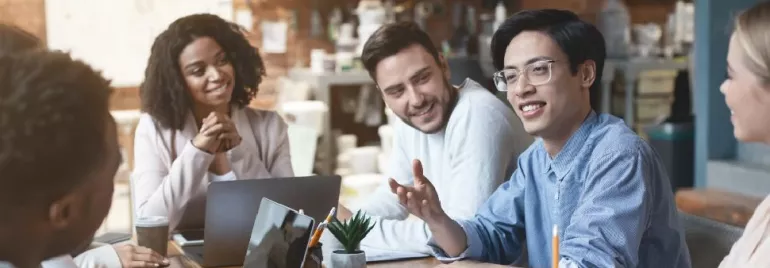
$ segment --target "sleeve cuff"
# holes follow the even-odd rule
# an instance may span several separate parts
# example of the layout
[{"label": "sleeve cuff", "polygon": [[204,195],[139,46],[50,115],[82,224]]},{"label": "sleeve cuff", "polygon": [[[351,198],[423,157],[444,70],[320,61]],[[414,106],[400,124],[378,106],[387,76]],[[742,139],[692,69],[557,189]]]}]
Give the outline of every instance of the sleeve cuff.
[{"label": "sleeve cuff", "polygon": [[177,155],[177,159],[173,160],[171,164],[180,158],[185,157],[192,157],[192,162],[195,166],[204,170],[207,170],[212,161],[214,160],[215,156],[214,154],[211,154],[198,148],[192,144],[192,140],[189,140],[181,152]]},{"label": "sleeve cuff", "polygon": [[122,264],[118,255],[114,247],[109,245],[106,245],[92,249],[81,254],[75,257],[74,261],[77,266],[81,268],[102,267],[122,267]]},{"label": "sleeve cuff", "polygon": [[575,262],[569,259],[561,258],[559,262],[559,266],[557,267],[574,268],[579,268],[579,265]]},{"label": "sleeve cuff", "polygon": [[457,220],[457,222],[462,228],[466,236],[466,239],[468,244],[465,250],[458,257],[449,257],[436,243],[432,236],[429,240],[428,245],[436,259],[444,263],[452,262],[468,258],[477,259],[481,256],[483,247],[480,239],[475,231],[473,231],[473,224],[471,221],[461,220]]},{"label": "sleeve cuff", "polygon": [[209,172],[209,176],[212,182],[219,181],[232,181],[237,180],[237,177],[236,177],[234,172],[232,171],[222,175],[217,175],[213,173]]},{"label": "sleeve cuff", "polygon": [[186,144],[181,155],[187,153],[193,153],[196,155],[209,156],[213,158],[214,156],[215,155],[205,151],[198,148],[194,145],[193,146],[192,140],[188,140]]}]

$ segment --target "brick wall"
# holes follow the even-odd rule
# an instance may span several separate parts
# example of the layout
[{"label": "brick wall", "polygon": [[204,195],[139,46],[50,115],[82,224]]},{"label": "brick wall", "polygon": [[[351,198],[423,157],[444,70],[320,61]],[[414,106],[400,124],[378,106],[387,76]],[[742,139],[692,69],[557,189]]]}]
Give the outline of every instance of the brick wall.
[{"label": "brick wall", "polygon": [[45,8],[45,0],[0,0],[0,22],[5,23],[15,24],[45,40],[46,33]]},{"label": "brick wall", "polygon": [[[289,68],[299,62],[307,66],[310,48],[324,48],[331,52],[334,47],[328,41],[309,38],[310,13],[313,7],[313,0],[250,0],[254,3],[261,3],[256,6],[249,6],[245,0],[234,0],[234,9],[251,9],[254,16],[254,30],[248,37],[256,46],[260,45],[261,37],[258,26],[260,21],[279,19],[289,21],[295,9],[297,13],[296,20],[298,27],[289,29],[288,40],[288,51],[284,54],[263,54],[267,67],[267,77],[262,83],[257,99],[253,102],[253,106],[268,109],[272,108],[276,97],[275,90],[276,78],[285,75]],[[0,0],[0,22],[16,24],[45,39],[45,0]],[[572,10],[588,21],[595,21],[596,14],[601,8],[603,0],[520,0],[519,6],[524,9],[545,8],[558,8]],[[628,1],[633,23],[653,22],[664,23],[667,15],[672,9],[674,4],[673,0],[641,1]],[[448,9],[442,17],[433,17],[427,21],[432,39],[437,43],[449,37],[452,31],[450,23],[451,9]],[[113,109],[125,109],[138,108],[139,102],[137,88],[120,88],[113,97],[112,105]],[[359,0],[318,0],[318,9],[322,15],[322,22],[326,22],[325,16],[336,6],[354,6]],[[470,4],[478,4],[480,0],[444,0],[448,7],[453,3],[458,1]],[[478,9],[477,14],[488,11]],[[398,4],[405,0],[397,0]]]}]

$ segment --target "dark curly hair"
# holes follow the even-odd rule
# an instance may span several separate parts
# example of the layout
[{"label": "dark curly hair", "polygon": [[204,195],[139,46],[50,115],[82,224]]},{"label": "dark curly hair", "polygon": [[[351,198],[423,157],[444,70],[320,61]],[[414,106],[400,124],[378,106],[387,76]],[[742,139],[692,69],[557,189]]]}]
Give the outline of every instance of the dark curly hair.
[{"label": "dark curly hair", "polygon": [[41,40],[32,34],[16,26],[2,23],[0,23],[0,55],[18,53],[22,51],[30,50],[44,47],[44,46]]},{"label": "dark curly hair", "polygon": [[0,56],[0,175],[0,215],[6,209],[45,201],[52,202],[86,181],[104,162],[107,145],[105,138],[110,116],[108,106],[111,89],[109,82],[93,69],[83,62],[74,60],[66,53],[39,50]]},{"label": "dark curly hair", "polygon": [[202,37],[209,37],[214,39],[222,48],[235,71],[235,78],[231,102],[239,107],[245,107],[254,98],[258,91],[258,87],[265,73],[264,65],[257,48],[251,46],[240,27],[215,15],[207,14],[195,14],[178,19],[170,24],[168,28],[155,39],[145,72],[145,80],[140,87],[140,93],[143,111],[151,115],[162,127],[178,130],[183,128],[184,118],[191,109],[193,103],[179,66],[178,60],[182,50],[196,39]]}]

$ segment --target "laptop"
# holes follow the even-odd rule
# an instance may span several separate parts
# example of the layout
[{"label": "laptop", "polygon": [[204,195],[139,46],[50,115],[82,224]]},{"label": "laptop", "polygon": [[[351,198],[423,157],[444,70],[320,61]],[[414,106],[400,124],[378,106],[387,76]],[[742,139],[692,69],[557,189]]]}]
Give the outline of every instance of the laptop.
[{"label": "laptop", "polygon": [[337,206],[340,194],[341,176],[310,176],[309,177],[279,178],[213,182],[208,186],[204,232],[204,241],[203,245],[182,246],[183,250],[188,257],[205,267],[234,266],[242,266],[256,216],[263,198],[268,198],[295,210],[301,209],[316,222],[323,222],[328,215],[330,209]]},{"label": "laptop", "polygon": [[298,268],[303,267],[308,246],[314,226],[314,218],[301,214],[290,208],[266,198],[262,198],[251,234],[243,266],[245,268],[265,268],[269,267],[280,268]]}]

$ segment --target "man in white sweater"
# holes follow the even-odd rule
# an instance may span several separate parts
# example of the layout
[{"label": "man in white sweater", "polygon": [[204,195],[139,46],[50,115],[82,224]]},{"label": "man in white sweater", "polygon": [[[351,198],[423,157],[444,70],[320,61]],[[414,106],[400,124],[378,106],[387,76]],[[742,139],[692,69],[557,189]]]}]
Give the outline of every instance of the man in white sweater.
[{"label": "man in white sweater", "polygon": [[[394,126],[393,147],[386,179],[390,179],[403,184],[412,185],[414,173],[421,173],[435,185],[443,206],[451,217],[461,219],[470,218],[500,184],[513,172],[518,155],[530,145],[534,138],[524,132],[521,123],[510,108],[479,84],[469,79],[457,87],[450,85],[449,80],[450,73],[445,60],[438,52],[428,36],[413,23],[406,22],[384,26],[369,38],[363,50],[362,61],[381,91],[385,102],[402,121]],[[375,227],[362,242],[362,246],[380,249],[430,253],[427,243],[430,233],[425,222],[408,219],[409,214],[392,193],[388,182],[384,180],[382,185],[358,208],[376,220]],[[350,210],[340,205],[338,217],[342,220],[350,217]]]}]

